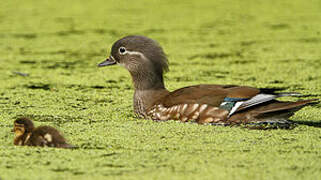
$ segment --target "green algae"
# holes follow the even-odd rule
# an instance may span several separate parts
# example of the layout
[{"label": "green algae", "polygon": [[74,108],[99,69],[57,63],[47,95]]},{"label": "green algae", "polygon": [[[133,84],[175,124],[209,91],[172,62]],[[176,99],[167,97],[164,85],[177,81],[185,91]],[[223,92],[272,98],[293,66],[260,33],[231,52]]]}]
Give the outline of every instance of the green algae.
[{"label": "green algae", "polygon": [[[135,118],[132,112],[132,98],[133,90],[128,72],[121,67],[111,67],[98,69],[96,65],[106,57],[113,42],[125,35],[136,34],[148,36],[157,40],[163,47],[169,57],[170,69],[165,78],[167,87],[172,90],[185,86],[202,83],[233,84],[247,85],[265,88],[285,88],[289,91],[296,91],[310,96],[302,98],[321,98],[321,12],[321,7],[318,1],[231,1],[118,1],[114,0],[106,1],[17,1],[0,1],[0,128],[0,179],[214,179],[320,179],[321,173],[321,115],[320,104],[300,110],[292,119],[298,126],[292,130],[257,131],[236,127],[205,126],[189,123],[180,123],[172,121],[159,123]],[[77,145],[79,149],[67,150],[44,148],[16,147],[12,145],[13,136],[10,132],[14,118],[21,115],[32,117],[37,125],[45,124],[55,126],[63,132],[70,143]]]}]

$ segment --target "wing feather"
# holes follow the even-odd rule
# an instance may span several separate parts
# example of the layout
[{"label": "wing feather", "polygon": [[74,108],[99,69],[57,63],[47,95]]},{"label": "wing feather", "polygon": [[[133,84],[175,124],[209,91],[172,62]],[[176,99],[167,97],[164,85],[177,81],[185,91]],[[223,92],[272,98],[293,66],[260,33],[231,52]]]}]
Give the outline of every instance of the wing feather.
[{"label": "wing feather", "polygon": [[160,100],[162,104],[166,107],[173,106],[179,104],[207,104],[215,107],[219,107],[222,102],[224,102],[224,98],[228,97],[231,98],[238,98],[242,99],[247,98],[251,98],[256,95],[261,91],[255,88],[245,86],[225,85],[211,85],[203,84],[205,85],[200,85],[185,87],[171,92]]}]

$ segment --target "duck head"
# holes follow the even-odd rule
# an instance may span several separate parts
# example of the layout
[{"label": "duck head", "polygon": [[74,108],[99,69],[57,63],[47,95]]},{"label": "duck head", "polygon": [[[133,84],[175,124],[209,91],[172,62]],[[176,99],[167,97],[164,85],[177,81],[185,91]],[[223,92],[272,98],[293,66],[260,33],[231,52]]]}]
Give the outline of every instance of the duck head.
[{"label": "duck head", "polygon": [[100,67],[109,66],[117,64],[123,66],[129,71],[131,75],[136,89],[151,89],[164,88],[163,77],[164,72],[168,71],[168,62],[165,54],[163,50],[157,42],[149,38],[142,36],[127,36],[120,39],[113,44],[111,49],[111,53],[109,57],[104,61],[97,65]]}]

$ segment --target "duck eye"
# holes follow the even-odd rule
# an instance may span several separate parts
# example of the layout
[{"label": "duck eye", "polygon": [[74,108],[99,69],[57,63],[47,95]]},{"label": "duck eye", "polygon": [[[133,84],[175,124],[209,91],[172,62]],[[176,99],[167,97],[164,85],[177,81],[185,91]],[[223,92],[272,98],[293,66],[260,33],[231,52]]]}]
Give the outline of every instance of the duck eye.
[{"label": "duck eye", "polygon": [[126,50],[124,47],[120,47],[119,50],[120,54],[125,54]]}]

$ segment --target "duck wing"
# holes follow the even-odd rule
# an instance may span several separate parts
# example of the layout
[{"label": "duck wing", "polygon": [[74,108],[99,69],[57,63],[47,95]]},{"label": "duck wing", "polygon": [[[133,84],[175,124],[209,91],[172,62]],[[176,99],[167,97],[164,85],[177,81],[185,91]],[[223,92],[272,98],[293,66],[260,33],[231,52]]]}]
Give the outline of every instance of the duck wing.
[{"label": "duck wing", "polygon": [[161,99],[163,106],[168,107],[173,106],[179,104],[207,104],[211,106],[218,107],[220,106],[222,102],[227,101],[236,101],[247,100],[255,96],[260,93],[260,89],[245,86],[225,85],[210,85],[204,84],[202,85],[198,85],[185,87],[174,91],[169,93],[168,95]]},{"label": "duck wing", "polygon": [[204,84],[198,85],[185,87],[174,91],[169,93],[168,95],[161,99],[161,103],[166,107],[169,107],[181,104],[206,104],[213,107],[219,107],[229,111],[229,116],[235,113],[249,108],[264,103],[268,102],[280,97],[289,96],[297,96],[301,94],[292,92],[288,93],[278,93],[276,92],[284,89],[261,88],[261,89],[247,86],[227,85],[219,85]]}]

